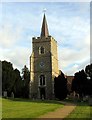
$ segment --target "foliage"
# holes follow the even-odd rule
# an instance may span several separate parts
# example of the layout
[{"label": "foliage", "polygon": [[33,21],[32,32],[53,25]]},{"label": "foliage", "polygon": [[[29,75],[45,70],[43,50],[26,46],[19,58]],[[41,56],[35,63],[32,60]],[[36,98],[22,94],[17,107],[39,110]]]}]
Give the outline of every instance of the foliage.
[{"label": "foliage", "polygon": [[8,95],[7,93],[8,97],[10,97],[13,91],[14,95],[14,97],[23,97],[27,98],[29,93],[29,85],[30,77],[28,68],[25,66],[24,67],[22,70],[22,72],[23,76],[21,78],[20,73],[21,72],[17,69],[14,69],[12,65],[12,63],[6,61],[2,61],[2,93],[5,91],[7,91]]},{"label": "foliage", "polygon": [[72,90],[76,92],[77,94],[78,92],[81,98],[83,94],[86,94],[85,87],[86,89],[87,80],[87,76],[84,71],[85,70],[82,70],[76,73],[75,74],[74,78],[72,82]]},{"label": "foliage", "polygon": [[85,70],[86,71],[82,70],[76,73],[75,74],[74,78],[72,82],[72,91],[76,91],[74,92],[79,93],[79,96],[82,97],[86,95],[92,95],[92,64],[87,66],[86,66]]},{"label": "foliage", "polygon": [[65,99],[67,95],[68,92],[67,87],[67,80],[62,72],[61,73],[58,77],[55,77],[54,82],[54,89],[55,97],[61,100]]},{"label": "foliage", "polygon": [[22,70],[22,74],[23,88],[23,96],[24,98],[28,98],[29,96],[29,87],[30,77],[30,73],[27,67],[26,68],[26,64]]},{"label": "foliage", "polygon": [[90,96],[91,94],[92,96],[92,64],[88,65],[87,65],[85,69],[85,71],[88,77],[87,76],[88,80],[88,85],[87,90]]},{"label": "foliage", "polygon": [[2,62],[0,60],[0,98],[2,95]]},{"label": "foliage", "polygon": [[85,68],[85,71],[88,76],[91,77],[92,80],[92,64],[89,64],[91,65],[87,65]]},{"label": "foliage", "polygon": [[22,92],[23,86],[22,77],[21,79],[20,73],[18,69],[16,69],[15,68],[14,73],[15,82],[13,87],[14,97],[18,97],[16,98],[21,97],[23,96]]},{"label": "foliage", "polygon": [[2,91],[7,91],[8,92],[8,96],[10,96],[11,92],[12,92],[13,88],[15,82],[14,75],[13,67],[11,63],[6,61],[2,61]]}]

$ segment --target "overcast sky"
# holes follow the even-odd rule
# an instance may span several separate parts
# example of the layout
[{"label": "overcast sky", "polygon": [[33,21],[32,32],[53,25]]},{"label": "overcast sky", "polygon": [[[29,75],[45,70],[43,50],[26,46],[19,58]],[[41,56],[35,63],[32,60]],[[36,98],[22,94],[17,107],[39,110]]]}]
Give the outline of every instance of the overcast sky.
[{"label": "overcast sky", "polygon": [[6,2],[8,3],[4,3],[0,4],[0,60],[5,60],[9,61],[13,63],[14,68],[19,68],[17,69],[21,70],[25,64],[29,69],[29,58],[32,52],[32,37],[36,37],[40,36],[42,22],[43,16],[43,10],[45,7],[46,11],[46,17],[48,25],[49,32],[51,36],[53,36],[56,40],[58,44],[58,51],[59,69],[61,69],[64,73],[68,75],[72,75],[76,72],[80,70],[85,68],[85,66],[89,64],[90,60],[90,3],[84,2],[56,2],[44,3],[38,2],[40,3],[34,2]]}]

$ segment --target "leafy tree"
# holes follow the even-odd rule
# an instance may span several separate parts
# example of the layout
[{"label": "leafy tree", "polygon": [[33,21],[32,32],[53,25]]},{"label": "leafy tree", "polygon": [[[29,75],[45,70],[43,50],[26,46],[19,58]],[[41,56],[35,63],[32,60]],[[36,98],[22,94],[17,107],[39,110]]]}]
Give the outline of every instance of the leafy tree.
[{"label": "leafy tree", "polygon": [[12,63],[6,61],[2,61],[2,91],[7,91],[8,92],[8,96],[10,96],[15,82],[13,68]]},{"label": "leafy tree", "polygon": [[22,93],[23,85],[22,79],[20,75],[20,71],[17,69],[14,70],[12,64],[12,63],[6,61],[2,61],[2,92],[7,91],[8,95],[8,97],[10,97],[12,92],[14,93],[14,97],[22,97]]},{"label": "leafy tree", "polygon": [[29,96],[29,87],[30,77],[30,73],[27,67],[26,68],[26,64],[22,70],[22,74],[23,86],[23,94],[25,95],[22,95],[26,98],[30,97]]},{"label": "leafy tree", "polygon": [[61,100],[65,99],[67,96],[68,91],[67,88],[67,80],[62,72],[61,73],[58,77],[55,77],[54,82],[54,89],[55,97]]},{"label": "leafy tree", "polygon": [[20,75],[20,71],[17,69],[15,69],[14,72],[14,76],[15,82],[13,88],[14,96],[17,97],[22,97],[23,96],[22,91],[23,87],[23,83],[22,79]]},{"label": "leafy tree", "polygon": [[89,95],[92,95],[92,64],[89,64],[91,65],[88,65],[85,67],[85,71],[87,75],[88,82],[87,87],[87,91]]},{"label": "leafy tree", "polygon": [[87,75],[88,76],[92,78],[92,64],[89,65],[88,64],[85,68],[85,71]]},{"label": "leafy tree", "polygon": [[0,98],[2,95],[2,62],[0,60]]},{"label": "leafy tree", "polygon": [[89,95],[90,94],[89,91],[90,93],[89,86],[90,88],[89,81],[87,78],[87,75],[84,70],[82,70],[76,73],[75,74],[74,78],[72,82],[72,90],[79,94],[80,98],[81,98],[86,95]]}]

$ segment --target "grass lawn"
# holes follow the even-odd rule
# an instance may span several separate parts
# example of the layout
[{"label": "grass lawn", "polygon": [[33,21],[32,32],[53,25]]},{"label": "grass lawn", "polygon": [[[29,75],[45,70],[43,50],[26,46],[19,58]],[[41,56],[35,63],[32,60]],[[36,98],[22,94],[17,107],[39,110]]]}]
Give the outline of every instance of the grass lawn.
[{"label": "grass lawn", "polygon": [[60,103],[55,101],[36,101],[38,100],[32,101],[28,99],[2,99],[2,118],[35,118],[39,117],[39,116],[49,112],[52,111],[53,111],[58,108],[62,107],[65,106]]},{"label": "grass lawn", "polygon": [[[67,117],[68,119],[69,120],[71,120],[72,117],[72,120],[75,120],[75,118],[82,118],[80,119],[84,118],[82,119],[87,118],[92,118],[92,106],[90,106],[86,103],[78,103],[78,104],[72,113]],[[69,118],[70,118],[71,119],[69,119]]]},{"label": "grass lawn", "polygon": [[0,120],[1,120],[2,112],[2,98],[0,98]]}]

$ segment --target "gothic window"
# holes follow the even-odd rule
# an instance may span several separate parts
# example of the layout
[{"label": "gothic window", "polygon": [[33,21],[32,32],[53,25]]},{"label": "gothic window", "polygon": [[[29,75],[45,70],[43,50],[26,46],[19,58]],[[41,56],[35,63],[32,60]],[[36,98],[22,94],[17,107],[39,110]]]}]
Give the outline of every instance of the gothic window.
[{"label": "gothic window", "polygon": [[45,52],[45,51],[44,47],[39,47],[39,54],[44,54]]},{"label": "gothic window", "polygon": [[40,75],[40,84],[41,86],[45,85],[45,76],[44,75]]}]

